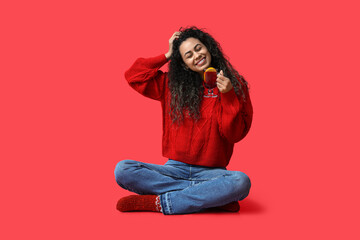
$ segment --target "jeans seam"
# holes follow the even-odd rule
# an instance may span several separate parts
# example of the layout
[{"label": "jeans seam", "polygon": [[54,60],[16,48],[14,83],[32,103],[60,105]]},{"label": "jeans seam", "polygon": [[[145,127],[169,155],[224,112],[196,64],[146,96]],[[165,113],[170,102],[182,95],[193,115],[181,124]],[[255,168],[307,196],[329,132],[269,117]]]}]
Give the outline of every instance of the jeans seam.
[{"label": "jeans seam", "polygon": [[163,214],[168,215],[174,214],[173,213],[173,212],[170,198],[169,193],[165,193],[165,194],[160,195],[160,202],[163,212]]},{"label": "jeans seam", "polygon": [[190,165],[189,172],[189,180],[192,181],[192,176],[191,167]]},{"label": "jeans seam", "polygon": [[133,189],[129,187],[127,187],[124,185],[120,183],[118,183],[119,186],[126,190],[136,193],[140,195],[144,195],[144,193]]},{"label": "jeans seam", "polygon": [[139,167],[144,167],[150,170],[158,173],[162,175],[170,177],[175,179],[188,180],[188,178],[186,178],[182,177],[169,174],[164,173],[155,169],[149,167],[145,165],[139,164]]}]

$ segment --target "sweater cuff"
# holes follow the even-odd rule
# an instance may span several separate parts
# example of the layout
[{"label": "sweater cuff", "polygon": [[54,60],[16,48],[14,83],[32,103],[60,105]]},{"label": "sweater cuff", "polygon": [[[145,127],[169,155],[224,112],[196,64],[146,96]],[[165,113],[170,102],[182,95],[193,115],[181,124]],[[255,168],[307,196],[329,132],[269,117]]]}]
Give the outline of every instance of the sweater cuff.
[{"label": "sweater cuff", "polygon": [[144,66],[147,68],[152,69],[156,69],[156,70],[162,67],[167,61],[165,54],[162,54],[157,56],[148,58],[139,58],[135,61],[134,65],[139,65],[139,64]]},{"label": "sweater cuff", "polygon": [[165,56],[165,54],[161,54],[161,55],[154,57],[148,59],[151,63],[150,67],[153,68],[160,68],[165,64],[166,64],[168,60],[167,59]]},{"label": "sweater cuff", "polygon": [[161,61],[161,63],[166,64],[164,63],[168,62],[169,59],[166,58],[165,54],[161,54],[159,57],[159,58]]},{"label": "sweater cuff", "polygon": [[239,100],[235,92],[234,88],[231,89],[231,90],[225,93],[221,93],[221,96],[223,109],[232,109],[232,112],[238,112],[240,109],[241,105]]},{"label": "sweater cuff", "polygon": [[224,103],[228,104],[232,104],[236,99],[237,101],[237,96],[233,87],[231,90],[225,93],[221,93],[221,97],[224,101]]}]

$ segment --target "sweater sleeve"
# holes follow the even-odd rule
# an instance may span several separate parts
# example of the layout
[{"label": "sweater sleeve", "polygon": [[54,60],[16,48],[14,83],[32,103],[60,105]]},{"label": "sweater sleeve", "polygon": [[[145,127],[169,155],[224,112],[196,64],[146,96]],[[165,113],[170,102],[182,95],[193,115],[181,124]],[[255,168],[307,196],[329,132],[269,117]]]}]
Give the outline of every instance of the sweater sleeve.
[{"label": "sweater sleeve", "polygon": [[167,61],[167,60],[164,54],[155,57],[149,58],[138,58],[134,63],[125,73],[125,77],[131,87],[141,94],[152,99],[159,100],[163,98],[165,86],[165,82],[167,78],[165,73],[159,70]]},{"label": "sweater sleeve", "polygon": [[253,115],[253,110],[247,87],[243,86],[243,89],[245,89],[245,102],[242,97],[238,97],[233,89],[226,93],[221,93],[221,114],[219,114],[219,126],[220,134],[228,140],[229,142],[234,143],[238,142],[246,136],[251,126]]}]

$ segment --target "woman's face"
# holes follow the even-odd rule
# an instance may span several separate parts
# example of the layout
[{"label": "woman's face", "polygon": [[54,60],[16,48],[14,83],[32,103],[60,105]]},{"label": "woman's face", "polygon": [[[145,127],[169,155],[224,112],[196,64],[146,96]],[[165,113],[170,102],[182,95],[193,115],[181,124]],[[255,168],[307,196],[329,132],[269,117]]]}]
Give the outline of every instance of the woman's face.
[{"label": "woman's face", "polygon": [[185,64],[192,71],[200,73],[202,76],[205,69],[211,66],[211,56],[208,50],[204,44],[199,40],[191,37],[182,42],[179,48],[180,53]]}]

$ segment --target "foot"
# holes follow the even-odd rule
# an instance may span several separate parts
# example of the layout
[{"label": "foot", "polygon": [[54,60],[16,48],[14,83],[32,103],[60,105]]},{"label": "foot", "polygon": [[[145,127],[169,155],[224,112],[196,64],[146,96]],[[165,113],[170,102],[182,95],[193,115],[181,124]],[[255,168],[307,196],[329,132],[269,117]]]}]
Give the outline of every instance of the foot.
[{"label": "foot", "polygon": [[124,197],[119,200],[116,207],[119,211],[123,212],[138,211],[146,211],[161,212],[161,208],[159,196],[155,195],[129,195],[131,196]]}]

